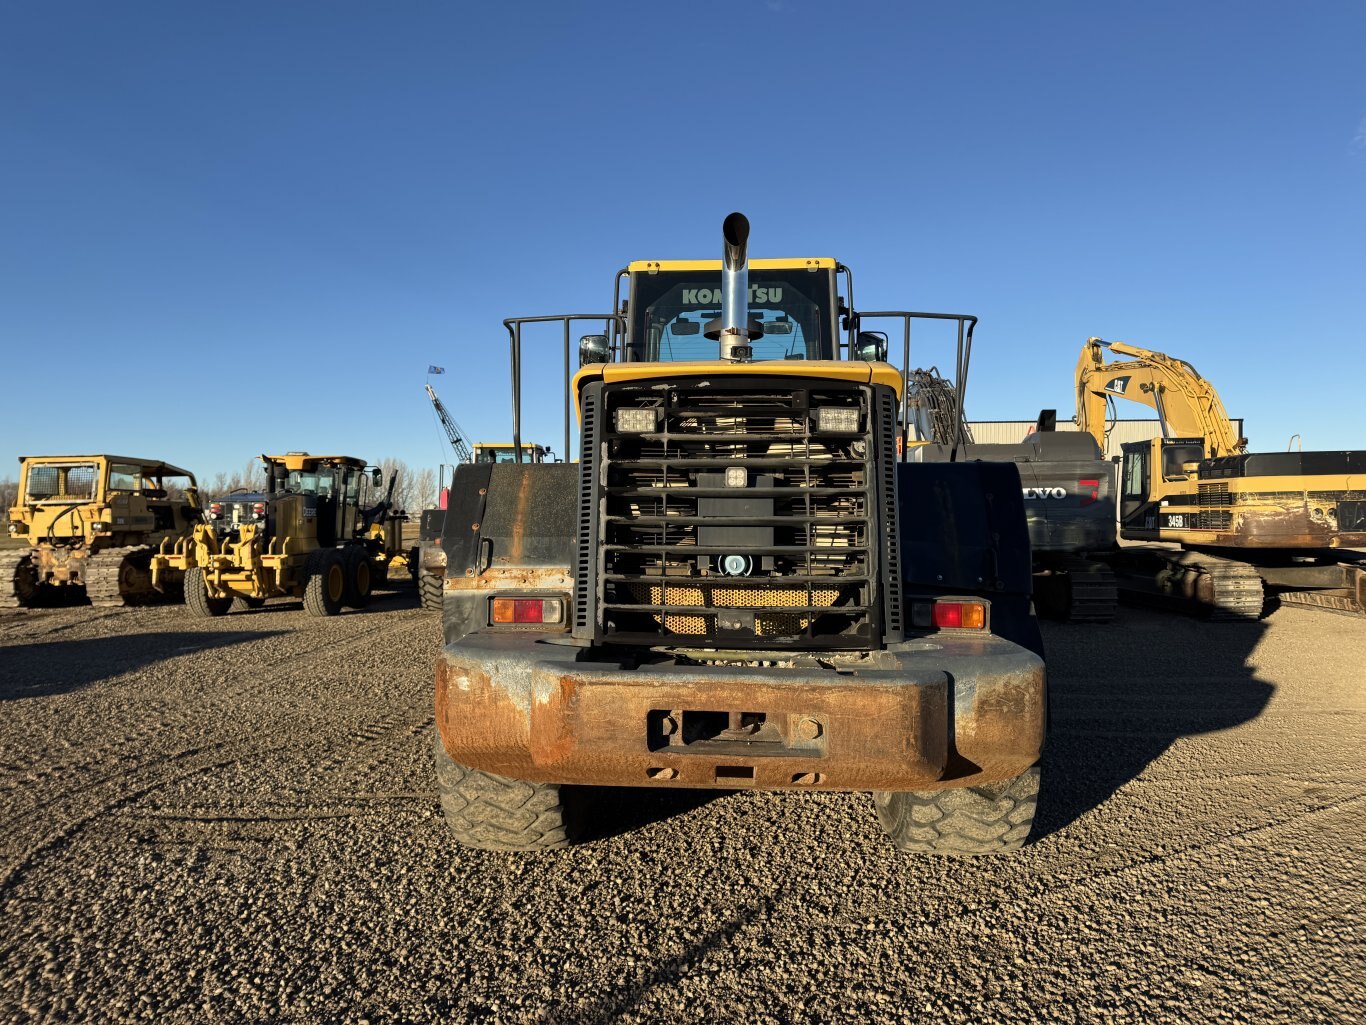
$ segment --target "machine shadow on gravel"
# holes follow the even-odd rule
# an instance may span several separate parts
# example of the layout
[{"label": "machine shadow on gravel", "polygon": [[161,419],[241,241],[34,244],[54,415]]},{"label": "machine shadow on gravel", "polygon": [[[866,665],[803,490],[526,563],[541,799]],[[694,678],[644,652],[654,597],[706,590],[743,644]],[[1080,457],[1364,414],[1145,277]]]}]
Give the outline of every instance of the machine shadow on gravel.
[{"label": "machine shadow on gravel", "polygon": [[1257,677],[1247,661],[1266,630],[1265,623],[1214,623],[1136,609],[1124,609],[1112,627],[1101,629],[1086,625],[1044,624],[1050,690],[1051,724],[1043,761],[1045,785],[1040,796],[1033,840],[1061,831],[1142,773],[1178,739],[1234,728],[1257,718],[1267,707],[1276,688]]},{"label": "machine shadow on gravel", "polygon": [[227,632],[163,632],[123,634],[87,639],[4,646],[0,651],[0,702],[68,693],[119,675],[138,670],[176,656],[262,640],[281,635],[284,631],[246,630]]},{"label": "machine shadow on gravel", "polygon": [[655,789],[644,787],[588,787],[589,810],[586,829],[578,843],[588,843],[630,833],[655,823],[663,822],[702,807],[713,801],[732,794],[737,791],[700,788]]}]

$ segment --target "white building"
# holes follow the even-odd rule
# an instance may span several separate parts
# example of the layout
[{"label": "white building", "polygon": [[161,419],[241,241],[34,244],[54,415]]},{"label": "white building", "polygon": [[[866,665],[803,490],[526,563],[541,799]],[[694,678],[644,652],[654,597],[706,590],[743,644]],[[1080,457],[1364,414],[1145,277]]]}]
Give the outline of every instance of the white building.
[{"label": "white building", "polygon": [[[1121,445],[1129,442],[1142,441],[1161,436],[1161,428],[1158,419],[1122,419],[1106,422],[1109,428],[1105,454],[1107,458],[1116,458],[1122,455]],[[1010,421],[969,421],[969,426],[974,442],[981,444],[1012,444],[1022,442],[1026,435],[1035,425],[1035,420],[1014,420]],[[1060,431],[1074,431],[1078,429],[1076,424],[1059,416],[1056,429]],[[1239,418],[1232,418],[1238,436],[1243,436],[1243,421]]]}]

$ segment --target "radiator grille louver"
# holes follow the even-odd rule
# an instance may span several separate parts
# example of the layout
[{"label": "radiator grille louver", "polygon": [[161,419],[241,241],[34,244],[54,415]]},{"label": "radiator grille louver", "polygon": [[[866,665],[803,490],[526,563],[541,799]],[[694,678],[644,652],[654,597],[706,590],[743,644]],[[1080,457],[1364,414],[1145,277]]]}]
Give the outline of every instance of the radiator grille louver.
[{"label": "radiator grille louver", "polygon": [[[895,542],[877,523],[895,521],[895,468],[888,459],[879,472],[875,446],[894,444],[895,410],[891,401],[874,406],[872,389],[859,385],[714,380],[657,387],[614,385],[605,388],[598,422],[601,488],[599,640],[633,644],[683,643],[725,647],[866,648],[880,645],[885,627],[878,567],[897,556]],[[824,405],[857,411],[857,433],[818,433],[813,412]],[[616,432],[614,418],[618,408],[654,409],[656,428],[645,435]],[[723,573],[726,557],[744,567],[736,576]],[[887,618],[900,631],[899,600]],[[744,479],[741,486],[726,486],[727,473]]]},{"label": "radiator grille louver", "polygon": [[1196,517],[1196,529],[1205,530],[1217,530],[1228,529],[1231,524],[1232,515],[1229,509],[1232,500],[1227,483],[1199,483],[1198,488],[1198,502],[1200,510]]},{"label": "radiator grille louver", "polygon": [[598,400],[595,393],[588,390],[581,399],[581,419],[582,431],[580,461],[577,554],[575,582],[575,634],[586,634],[592,631],[595,603],[592,599],[597,574],[596,559],[597,517],[594,482],[598,460],[599,434]]}]

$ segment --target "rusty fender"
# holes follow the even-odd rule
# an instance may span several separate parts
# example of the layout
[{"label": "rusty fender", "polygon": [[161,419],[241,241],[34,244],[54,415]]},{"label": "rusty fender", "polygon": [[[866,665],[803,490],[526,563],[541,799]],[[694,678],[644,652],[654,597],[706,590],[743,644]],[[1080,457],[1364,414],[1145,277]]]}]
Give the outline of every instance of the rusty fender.
[{"label": "rusty fender", "polygon": [[[1044,740],[1046,700],[1043,664],[1034,654],[996,637],[958,639],[894,646],[880,661],[881,668],[850,670],[665,664],[635,666],[579,660],[583,649],[529,637],[476,633],[446,647],[436,666],[436,719],[446,750],[457,762],[508,777],[541,782],[599,785],[897,790],[959,787],[1009,779],[1038,760]],[[730,722],[719,735],[690,738],[689,719]]]}]

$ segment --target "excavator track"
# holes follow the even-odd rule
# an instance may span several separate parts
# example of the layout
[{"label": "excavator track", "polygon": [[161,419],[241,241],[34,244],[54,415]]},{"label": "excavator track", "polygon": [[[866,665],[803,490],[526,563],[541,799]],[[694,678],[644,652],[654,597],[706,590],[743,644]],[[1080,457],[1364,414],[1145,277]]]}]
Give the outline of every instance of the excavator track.
[{"label": "excavator track", "polygon": [[1283,605],[1308,608],[1361,618],[1366,618],[1366,608],[1347,595],[1305,590],[1307,591],[1288,591],[1277,594],[1277,600]]},{"label": "excavator track", "polygon": [[155,550],[150,546],[131,546],[103,550],[86,557],[82,576],[85,584],[86,594],[92,605],[106,607],[147,604],[157,596],[157,592],[151,587],[149,563]]},{"label": "excavator track", "polygon": [[6,552],[0,555],[0,582],[0,607],[7,608],[30,607],[37,602],[38,586],[36,577],[33,572],[30,551],[26,550]]},{"label": "excavator track", "polygon": [[1192,551],[1143,547],[1118,549],[1106,558],[1116,577],[1120,593],[1128,600],[1140,604],[1190,613],[1216,621],[1255,621],[1262,618],[1265,600],[1262,578],[1254,567],[1246,563]]},{"label": "excavator track", "polygon": [[1105,564],[1077,557],[1068,557],[1062,564],[1068,575],[1070,587],[1070,601],[1067,613],[1068,620],[1075,622],[1109,623],[1113,620],[1118,605],[1119,591],[1113,571]]}]

